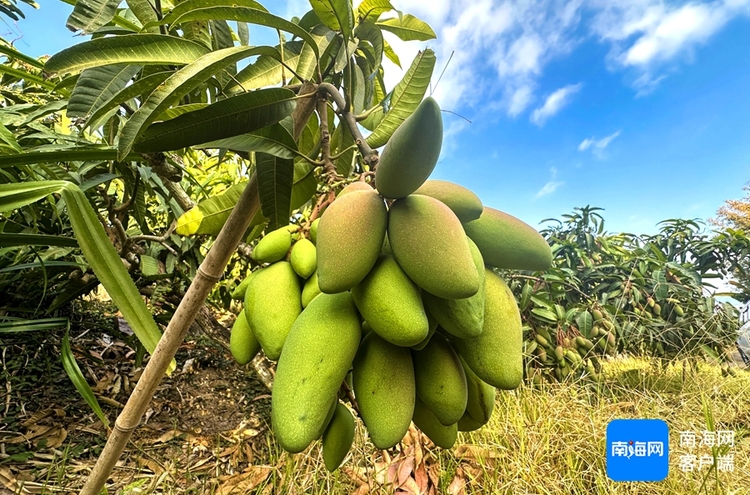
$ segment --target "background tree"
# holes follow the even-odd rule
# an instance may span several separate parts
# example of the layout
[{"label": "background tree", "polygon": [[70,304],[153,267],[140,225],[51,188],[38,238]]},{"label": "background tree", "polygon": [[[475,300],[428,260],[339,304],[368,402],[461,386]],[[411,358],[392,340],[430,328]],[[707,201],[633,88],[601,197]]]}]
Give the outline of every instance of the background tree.
[{"label": "background tree", "polygon": [[[730,199],[726,200],[724,205],[717,210],[717,218],[711,220],[712,223],[723,228],[726,236],[735,237],[746,235],[750,232],[750,184],[746,184],[742,189],[748,193],[743,199]],[[732,279],[729,283],[735,288],[734,293],[734,297],[743,302],[750,302],[750,262],[745,258],[737,260],[730,271]]]}]

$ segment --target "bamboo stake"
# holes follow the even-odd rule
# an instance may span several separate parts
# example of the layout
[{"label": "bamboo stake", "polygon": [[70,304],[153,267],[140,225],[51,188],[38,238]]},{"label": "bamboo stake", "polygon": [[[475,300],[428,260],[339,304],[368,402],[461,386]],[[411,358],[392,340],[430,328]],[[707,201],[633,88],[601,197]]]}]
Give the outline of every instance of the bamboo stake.
[{"label": "bamboo stake", "polygon": [[203,262],[152,355],[132,394],[115,422],[113,430],[89,477],[79,495],[100,495],[101,491],[133,432],[137,427],[170,363],[208,295],[217,281],[221,279],[224,270],[231,256],[239,244],[252,219],[260,206],[257,185],[257,178],[254,173],[247,186]]}]

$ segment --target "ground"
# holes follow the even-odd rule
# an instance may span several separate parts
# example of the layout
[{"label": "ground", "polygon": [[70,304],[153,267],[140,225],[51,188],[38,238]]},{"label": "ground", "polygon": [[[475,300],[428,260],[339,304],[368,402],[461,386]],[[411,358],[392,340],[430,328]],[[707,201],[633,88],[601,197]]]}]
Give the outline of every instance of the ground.
[{"label": "ground", "polygon": [[[235,366],[226,350],[201,335],[190,335],[177,354],[178,370],[164,379],[145,417],[107,484],[111,493],[203,494],[208,493],[515,493],[564,494],[696,493],[749,494],[750,480],[750,373],[734,367],[730,376],[718,366],[701,362],[696,369],[679,364],[666,367],[646,360],[618,357],[605,364],[605,383],[601,386],[565,383],[499,393],[492,422],[477,433],[461,434],[454,450],[440,451],[414,430],[399,447],[388,452],[377,451],[366,440],[360,423],[351,457],[333,474],[325,472],[318,445],[294,456],[281,452],[269,431],[270,394],[251,370]],[[107,430],[74,389],[60,362],[61,331],[31,336],[3,337],[0,414],[0,494],[77,493],[105,443]],[[79,320],[71,331],[71,343],[78,362],[110,422],[114,421],[143,369],[135,366],[131,337],[115,329],[116,316],[106,315],[91,321]],[[611,418],[662,417],[670,425],[672,452],[669,479],[659,484],[615,483],[607,479],[604,457],[604,431]],[[680,469],[679,431],[734,430],[733,472],[721,472],[707,468],[687,474]]]}]

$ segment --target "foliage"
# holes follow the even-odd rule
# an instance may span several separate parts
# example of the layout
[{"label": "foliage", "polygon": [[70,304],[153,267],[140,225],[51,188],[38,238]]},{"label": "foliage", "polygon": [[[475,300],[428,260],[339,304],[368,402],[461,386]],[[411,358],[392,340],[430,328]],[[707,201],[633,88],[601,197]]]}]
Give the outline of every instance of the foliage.
[{"label": "foliage", "polygon": [[[737,312],[729,303],[719,303],[707,292],[712,286],[709,281],[726,273],[724,268],[741,257],[747,248],[746,239],[723,234],[710,236],[698,221],[673,219],[662,221],[660,233],[649,236],[605,233],[601,208],[585,206],[562,216],[562,220],[548,219],[552,223],[542,231],[554,253],[554,267],[541,274],[509,273],[527,332],[527,374],[533,376],[537,370],[563,378],[574,372],[587,374],[597,379],[600,369],[597,356],[622,352],[672,359],[700,355],[717,358],[736,340]],[[580,354],[584,362],[576,363],[567,357],[554,356],[558,345],[564,356],[567,349]],[[581,338],[595,345],[582,344]]]},{"label": "foliage", "polygon": [[[711,219],[711,222],[725,228],[727,235],[735,237],[745,237],[750,231],[750,184],[748,184],[742,189],[748,193],[743,199],[732,199],[726,200],[724,205],[717,211],[718,219]],[[736,288],[734,297],[744,302],[750,301],[750,264],[745,257],[732,266],[732,273],[733,279],[729,282]]]}]

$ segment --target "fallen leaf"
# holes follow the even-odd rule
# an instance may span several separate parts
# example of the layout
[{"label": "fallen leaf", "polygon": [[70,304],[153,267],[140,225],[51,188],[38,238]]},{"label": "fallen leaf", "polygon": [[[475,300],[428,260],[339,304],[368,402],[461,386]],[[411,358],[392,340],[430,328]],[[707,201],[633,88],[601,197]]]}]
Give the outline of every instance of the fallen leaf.
[{"label": "fallen leaf", "polygon": [[245,472],[232,476],[221,485],[216,493],[219,495],[228,495],[232,493],[241,494],[248,493],[266,480],[274,468],[270,466],[251,466]]}]

